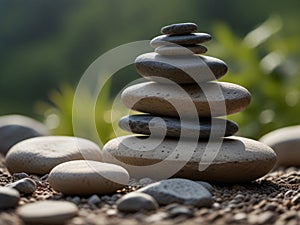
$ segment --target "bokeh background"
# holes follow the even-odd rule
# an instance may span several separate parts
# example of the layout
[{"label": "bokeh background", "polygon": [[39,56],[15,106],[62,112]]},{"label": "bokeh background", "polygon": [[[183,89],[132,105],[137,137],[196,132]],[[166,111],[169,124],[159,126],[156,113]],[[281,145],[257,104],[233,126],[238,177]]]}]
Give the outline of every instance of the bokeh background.
[{"label": "bokeh background", "polygon": [[[0,0],[0,114],[18,113],[30,116],[46,122],[55,134],[72,134],[72,100],[76,85],[86,69],[97,57],[109,50],[125,43],[153,38],[158,35],[161,27],[168,24],[179,22],[194,22],[198,24],[201,32],[212,33],[213,39],[208,45],[209,49],[207,54],[223,59],[229,65],[230,71],[222,80],[237,83],[247,88],[252,94],[252,102],[248,109],[241,113],[229,117],[240,124],[239,134],[248,137],[257,138],[266,133],[277,128],[300,123],[300,109],[299,105],[300,93],[300,0],[254,0],[250,1],[228,0],[189,0],[185,1],[177,0],[152,1],[148,0],[26,0]],[[114,135],[108,116],[114,95],[120,91],[125,84],[139,77],[132,65],[118,72],[104,90],[96,108],[97,126],[101,127],[100,136],[104,142],[113,137]],[[84,101],[88,101],[90,96],[82,96]],[[125,115],[120,108],[120,116]]]}]

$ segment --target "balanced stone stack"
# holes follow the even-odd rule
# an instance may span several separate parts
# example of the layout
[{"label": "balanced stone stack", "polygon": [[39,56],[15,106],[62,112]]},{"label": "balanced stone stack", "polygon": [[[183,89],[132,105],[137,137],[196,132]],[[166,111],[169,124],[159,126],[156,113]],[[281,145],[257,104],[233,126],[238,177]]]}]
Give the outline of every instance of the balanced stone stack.
[{"label": "balanced stone stack", "polygon": [[124,130],[139,134],[120,137],[112,140],[105,145],[103,155],[105,161],[121,165],[127,169],[132,177],[149,177],[153,179],[163,179],[171,176],[199,180],[204,180],[212,182],[245,182],[254,180],[268,173],[275,164],[276,156],[271,148],[254,140],[233,136],[238,130],[237,123],[220,117],[239,112],[245,109],[250,103],[250,93],[243,87],[230,83],[215,81],[227,73],[227,66],[222,60],[208,56],[203,55],[208,49],[201,44],[211,40],[211,35],[204,33],[195,33],[199,27],[193,23],[182,23],[166,26],[161,29],[161,35],[151,40],[150,45],[155,48],[155,52],[148,53],[138,56],[135,62],[138,73],[149,81],[127,87],[122,94],[121,98],[124,105],[131,109],[149,114],[140,114],[123,117],[119,122],[119,126]]}]

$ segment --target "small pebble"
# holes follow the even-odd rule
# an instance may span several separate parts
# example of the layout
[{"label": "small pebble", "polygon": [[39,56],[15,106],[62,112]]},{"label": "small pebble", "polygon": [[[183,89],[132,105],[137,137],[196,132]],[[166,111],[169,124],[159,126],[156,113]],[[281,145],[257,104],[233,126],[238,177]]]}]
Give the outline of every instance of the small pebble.
[{"label": "small pebble", "polygon": [[189,218],[194,216],[194,214],[193,210],[185,206],[176,206],[178,207],[174,207],[169,211],[170,217],[171,217],[184,216],[189,217]]},{"label": "small pebble", "polygon": [[91,205],[96,205],[100,203],[101,201],[101,199],[97,196],[99,195],[95,195],[95,194],[91,196],[88,200],[88,204]]},{"label": "small pebble", "polygon": [[12,183],[5,186],[8,187],[13,188],[17,190],[21,193],[26,194],[32,194],[36,189],[36,185],[35,181],[29,178],[24,178],[22,179],[17,181],[13,183]]},{"label": "small pebble", "polygon": [[138,190],[137,192],[145,193],[151,195],[157,201],[159,205],[166,205],[172,203],[176,203],[188,205],[192,205],[198,207],[208,207],[212,205],[212,196],[208,190],[201,185],[197,183],[190,180],[177,178],[172,178],[174,179],[163,180],[149,185],[145,187]]},{"label": "small pebble", "polygon": [[0,210],[15,207],[17,206],[20,198],[20,195],[18,191],[14,189],[7,187],[0,187]]},{"label": "small pebble", "polygon": [[117,204],[117,209],[122,212],[128,212],[133,213],[141,211],[150,211],[158,209],[158,205],[155,199],[151,196],[144,193],[132,192],[125,195],[118,200],[116,204]]},{"label": "small pebble", "polygon": [[68,136],[45,136],[43,137],[37,137],[28,139],[20,142],[13,146],[10,150],[6,156],[6,164],[8,169],[10,173],[25,172],[29,174],[38,174],[43,175],[50,172],[54,167],[64,162],[75,160],[90,159],[97,161],[101,161],[102,158],[100,149],[98,145],[91,141],[86,139]]}]

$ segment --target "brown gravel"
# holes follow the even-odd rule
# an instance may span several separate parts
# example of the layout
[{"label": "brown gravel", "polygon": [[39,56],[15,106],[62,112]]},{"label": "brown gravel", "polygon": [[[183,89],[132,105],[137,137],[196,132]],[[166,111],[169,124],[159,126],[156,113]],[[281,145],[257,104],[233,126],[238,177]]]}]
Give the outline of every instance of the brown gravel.
[{"label": "brown gravel", "polygon": [[[116,209],[115,202],[125,193],[135,190],[140,187],[133,187],[129,186],[111,195],[99,196],[101,202],[95,205],[88,204],[88,200],[90,196],[81,197],[75,196],[65,196],[54,192],[46,181],[46,177],[42,178],[35,176],[29,176],[37,182],[37,191],[32,195],[22,196],[19,205],[23,205],[32,202],[48,199],[60,200],[63,199],[74,202],[79,206],[80,210],[78,216],[69,221],[68,225],[107,225],[120,224],[124,225],[147,224],[163,224],[167,225],[176,224],[255,224],[295,225],[300,224],[300,168],[289,167],[291,168],[278,168],[264,177],[254,182],[240,185],[214,185],[215,190],[214,195],[214,205],[210,208],[197,208],[181,209],[184,212],[176,216],[170,214],[170,209],[177,206],[170,206],[162,207],[155,212],[128,214],[119,213]],[[9,210],[0,211],[0,225],[14,225],[23,224],[16,214],[14,209]],[[8,174],[5,167],[3,157],[0,155],[0,186],[3,186],[18,179]],[[191,212],[195,215],[191,218]],[[189,213],[184,215],[185,210]]]}]

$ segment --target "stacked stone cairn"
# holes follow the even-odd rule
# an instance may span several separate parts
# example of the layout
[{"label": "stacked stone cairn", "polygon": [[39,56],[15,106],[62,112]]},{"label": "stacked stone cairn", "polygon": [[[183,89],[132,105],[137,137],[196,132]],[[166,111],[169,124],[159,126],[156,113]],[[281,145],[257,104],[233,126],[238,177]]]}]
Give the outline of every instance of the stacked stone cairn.
[{"label": "stacked stone cairn", "polygon": [[149,177],[153,179],[162,179],[170,177],[176,177],[213,182],[231,183],[252,181],[268,173],[274,166],[276,159],[274,151],[269,147],[257,141],[241,137],[233,136],[238,130],[238,125],[234,122],[221,117],[242,111],[250,104],[251,94],[244,88],[235,84],[215,81],[226,74],[228,67],[222,60],[208,56],[202,55],[208,51],[202,44],[212,39],[208,33],[195,33],[199,27],[193,23],[182,23],[165,26],[161,30],[162,35],[156,37],[151,40],[150,44],[156,51],[137,56],[135,63],[138,73],[149,81],[127,87],[122,93],[121,98],[124,105],[129,108],[146,114],[131,115],[123,117],[119,122],[119,126],[123,129],[137,134],[115,138],[105,145],[103,151],[105,161],[121,165],[127,169],[131,177]]}]

